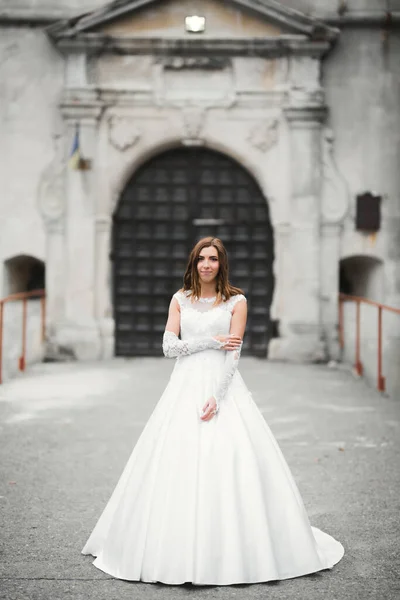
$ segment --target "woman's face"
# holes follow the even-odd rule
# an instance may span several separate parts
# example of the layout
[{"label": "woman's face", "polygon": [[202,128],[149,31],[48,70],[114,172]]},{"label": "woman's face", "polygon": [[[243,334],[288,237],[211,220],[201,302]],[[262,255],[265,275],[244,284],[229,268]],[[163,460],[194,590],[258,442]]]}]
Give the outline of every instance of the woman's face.
[{"label": "woman's face", "polygon": [[202,283],[209,283],[213,282],[216,278],[219,270],[219,261],[218,252],[216,248],[212,246],[203,248],[200,252],[197,264],[197,268],[201,284]]}]

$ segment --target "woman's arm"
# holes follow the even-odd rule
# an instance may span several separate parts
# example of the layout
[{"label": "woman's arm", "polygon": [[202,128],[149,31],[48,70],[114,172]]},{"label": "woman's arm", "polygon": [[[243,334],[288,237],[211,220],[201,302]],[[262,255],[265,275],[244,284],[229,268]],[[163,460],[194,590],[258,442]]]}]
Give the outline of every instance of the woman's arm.
[{"label": "woman's arm", "polygon": [[[218,411],[220,407],[220,403],[226,395],[227,391],[238,366],[242,344],[241,341],[239,347],[235,349],[226,352],[226,355],[222,375],[216,393],[206,401],[203,407],[202,413],[200,417],[202,421],[209,421]],[[238,336],[238,339],[242,340],[245,330],[247,318],[247,302],[244,296],[236,302],[232,312],[230,330],[230,334]]]},{"label": "woman's arm", "polygon": [[239,336],[241,340],[243,339],[245,331],[247,319],[247,302],[245,296],[239,301],[238,301],[233,310],[232,315],[230,329],[230,334]]},{"label": "woman's arm", "polygon": [[[230,384],[237,369],[241,353],[242,343],[237,349],[227,352],[226,355],[223,374],[216,393],[214,396],[216,401],[216,408],[218,411],[221,402],[225,396]],[[242,341],[245,332],[247,317],[247,303],[245,297],[237,303],[233,309],[230,330],[231,334],[239,336]]]},{"label": "woman's arm", "polygon": [[180,329],[180,309],[179,304],[176,298],[172,298],[169,309],[169,313],[165,331],[163,337],[163,350],[165,357],[174,358],[181,356],[185,356],[205,350],[210,349],[215,349],[239,347],[240,339],[236,336],[227,336],[218,336],[214,337],[210,336],[202,338],[196,338],[185,340],[180,340],[178,336]]},{"label": "woman's arm", "polygon": [[170,304],[169,309],[168,317],[165,330],[173,333],[178,337],[180,330],[180,307],[178,302],[176,298],[172,297]]}]

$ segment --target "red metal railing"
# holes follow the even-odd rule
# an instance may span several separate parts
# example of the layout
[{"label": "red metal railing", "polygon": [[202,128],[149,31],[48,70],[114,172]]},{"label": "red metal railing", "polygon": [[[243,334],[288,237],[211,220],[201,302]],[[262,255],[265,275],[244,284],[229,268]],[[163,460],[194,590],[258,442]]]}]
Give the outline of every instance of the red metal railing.
[{"label": "red metal railing", "polygon": [[22,330],[21,353],[18,366],[20,371],[24,371],[26,366],[27,326],[27,316],[28,300],[32,298],[39,297],[41,302],[41,338],[43,343],[45,336],[45,319],[46,303],[45,290],[33,290],[35,291],[14,294],[0,300],[0,385],[2,382],[2,369],[3,347],[3,339],[4,321],[5,305],[10,302],[18,301],[22,301],[23,305],[22,316]]},{"label": "red metal railing", "polygon": [[343,308],[344,302],[352,301],[356,303],[356,333],[355,356],[355,361],[354,368],[359,375],[363,375],[363,365],[361,361],[361,304],[364,304],[376,307],[378,310],[378,317],[377,324],[378,328],[377,353],[377,389],[382,392],[385,391],[385,377],[383,376],[382,357],[382,314],[384,310],[390,312],[400,315],[400,309],[395,308],[360,297],[347,295],[342,293],[339,296],[339,337],[340,347],[344,349],[344,312]]}]

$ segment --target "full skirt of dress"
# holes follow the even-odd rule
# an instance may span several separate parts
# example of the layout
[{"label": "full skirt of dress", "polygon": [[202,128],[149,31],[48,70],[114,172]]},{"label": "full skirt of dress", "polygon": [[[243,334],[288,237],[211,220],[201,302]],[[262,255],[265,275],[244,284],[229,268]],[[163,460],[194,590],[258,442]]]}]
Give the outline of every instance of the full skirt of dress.
[{"label": "full skirt of dress", "polygon": [[217,391],[220,353],[207,351],[177,360],[169,382],[138,440],[109,501],[82,551],[96,557],[93,565],[114,577],[127,580],[173,584],[223,585],[262,582],[291,578],[330,568],[340,560],[344,553],[343,546],[331,536],[310,525],[301,497],[287,464],[274,437],[237,370],[218,414],[208,422],[200,421],[200,412],[206,400]]}]

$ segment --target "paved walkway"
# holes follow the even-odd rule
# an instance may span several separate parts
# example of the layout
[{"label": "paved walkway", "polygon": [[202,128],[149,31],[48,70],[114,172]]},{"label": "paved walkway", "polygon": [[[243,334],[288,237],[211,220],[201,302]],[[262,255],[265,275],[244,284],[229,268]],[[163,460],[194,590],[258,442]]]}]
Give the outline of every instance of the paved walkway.
[{"label": "paved walkway", "polygon": [[22,377],[0,387],[0,433],[1,437],[0,490],[1,529],[0,598],[10,600],[83,600],[168,599],[193,598],[293,600],[388,600],[400,598],[399,558],[400,542],[400,401],[380,396],[346,370],[335,370],[327,367],[279,364],[243,357],[240,370],[262,412],[279,442],[299,486],[312,523],[335,536],[345,545],[346,555],[333,570],[284,582],[224,587],[171,586],[125,582],[112,579],[91,566],[91,557],[81,557],[80,551],[107,500],[140,433],[167,382],[174,363],[165,359],[118,360],[100,364],[38,365]]}]

